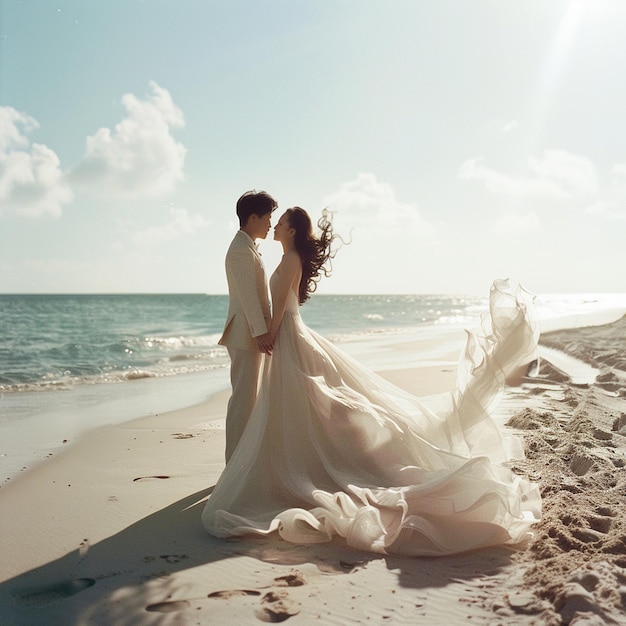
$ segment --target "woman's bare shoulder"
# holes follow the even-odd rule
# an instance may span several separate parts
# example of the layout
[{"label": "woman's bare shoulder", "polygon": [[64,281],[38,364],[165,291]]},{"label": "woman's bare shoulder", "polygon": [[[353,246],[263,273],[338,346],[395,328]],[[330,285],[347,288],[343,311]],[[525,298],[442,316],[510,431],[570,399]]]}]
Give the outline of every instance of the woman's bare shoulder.
[{"label": "woman's bare shoulder", "polygon": [[296,250],[289,250],[283,254],[283,261],[289,264],[300,264],[301,260],[300,256]]},{"label": "woman's bare shoulder", "polygon": [[278,266],[277,271],[279,274],[284,276],[289,279],[298,275],[301,273],[301,260],[299,254],[294,250],[288,250],[283,256],[281,261]]}]

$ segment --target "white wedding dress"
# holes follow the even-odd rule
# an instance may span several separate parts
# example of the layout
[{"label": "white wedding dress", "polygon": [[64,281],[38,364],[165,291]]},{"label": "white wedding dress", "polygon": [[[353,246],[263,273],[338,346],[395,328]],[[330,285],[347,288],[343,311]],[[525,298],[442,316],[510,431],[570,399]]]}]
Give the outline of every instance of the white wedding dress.
[{"label": "white wedding dress", "polygon": [[467,345],[459,365],[456,391],[420,399],[383,380],[302,323],[296,294],[291,291],[272,357],[267,358],[259,400],[243,436],[201,514],[204,527],[212,535],[221,537],[278,532],[285,540],[296,543],[326,542],[338,535],[354,548],[381,553],[412,555],[442,555],[494,545],[518,543],[528,536],[530,526],[540,518],[541,501],[537,486],[506,468],[506,460],[523,454],[517,438],[504,436],[489,416],[508,376],[535,359],[538,330],[532,315],[532,297],[519,287],[514,294],[504,280],[493,284],[490,296],[490,319],[483,320],[483,335],[468,334]]}]

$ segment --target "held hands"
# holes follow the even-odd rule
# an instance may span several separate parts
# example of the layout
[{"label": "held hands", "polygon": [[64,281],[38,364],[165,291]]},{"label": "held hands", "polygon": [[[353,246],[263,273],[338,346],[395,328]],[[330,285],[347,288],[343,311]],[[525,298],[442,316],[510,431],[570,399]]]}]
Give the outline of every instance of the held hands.
[{"label": "held hands", "polygon": [[265,333],[265,334],[255,337],[259,351],[268,355],[272,355],[273,345],[274,341],[270,333]]}]

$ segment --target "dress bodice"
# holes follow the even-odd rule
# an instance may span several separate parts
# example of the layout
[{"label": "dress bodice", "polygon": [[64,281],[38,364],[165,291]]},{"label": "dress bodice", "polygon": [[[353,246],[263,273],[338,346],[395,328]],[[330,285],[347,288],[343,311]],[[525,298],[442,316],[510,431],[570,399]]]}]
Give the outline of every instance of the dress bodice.
[{"label": "dress bodice", "polygon": [[[299,314],[299,303],[297,294],[290,288],[286,303],[285,312],[296,315]],[[275,290],[277,289],[277,285],[279,277],[278,271],[274,271],[270,278],[270,289],[272,296],[272,300],[274,301]]]}]

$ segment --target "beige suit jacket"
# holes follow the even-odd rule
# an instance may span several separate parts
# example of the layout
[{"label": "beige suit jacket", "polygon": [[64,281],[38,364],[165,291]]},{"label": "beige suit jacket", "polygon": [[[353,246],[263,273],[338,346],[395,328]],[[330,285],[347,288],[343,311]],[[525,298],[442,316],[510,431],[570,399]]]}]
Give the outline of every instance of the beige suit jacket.
[{"label": "beige suit jacket", "polygon": [[229,292],[229,307],[224,332],[218,343],[227,347],[255,351],[259,350],[254,338],[268,332],[271,319],[269,297],[265,272],[261,257],[252,239],[244,231],[238,230],[226,254],[225,266]]}]

